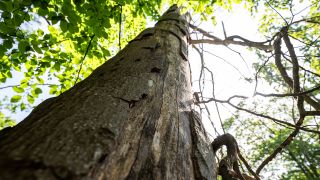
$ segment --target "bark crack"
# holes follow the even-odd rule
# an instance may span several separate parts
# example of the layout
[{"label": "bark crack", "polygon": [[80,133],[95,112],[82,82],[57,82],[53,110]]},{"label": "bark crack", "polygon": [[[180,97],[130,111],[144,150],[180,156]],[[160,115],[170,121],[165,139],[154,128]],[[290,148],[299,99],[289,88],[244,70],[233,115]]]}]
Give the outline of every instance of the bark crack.
[{"label": "bark crack", "polygon": [[117,97],[112,95],[113,98],[120,99],[120,100],[125,102],[128,103],[129,107],[129,108],[133,108],[137,102],[142,101],[140,100],[146,99],[148,95],[144,93],[142,94],[141,95],[138,100],[133,100],[135,99],[131,100],[128,100],[121,97]]}]

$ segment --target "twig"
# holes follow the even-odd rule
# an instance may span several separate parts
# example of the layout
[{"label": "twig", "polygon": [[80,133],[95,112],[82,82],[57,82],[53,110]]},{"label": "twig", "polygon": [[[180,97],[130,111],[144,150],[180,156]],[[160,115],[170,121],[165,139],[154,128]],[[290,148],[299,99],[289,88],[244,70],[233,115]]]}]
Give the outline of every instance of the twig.
[{"label": "twig", "polygon": [[[270,116],[258,113],[252,111],[241,107],[239,107],[231,103],[230,100],[232,100],[234,98],[246,98],[243,96],[233,96],[226,100],[221,100],[212,98],[208,98],[210,99],[204,101],[200,101],[198,104],[211,102],[212,101],[216,101],[216,102],[229,104],[230,106],[238,110],[240,110],[256,116],[272,120],[274,122],[279,125],[287,128],[289,127],[293,128],[297,128],[304,131],[313,133],[320,134],[320,131],[312,130],[289,123],[275,118],[271,117]],[[309,111],[307,111],[306,113],[307,115]],[[314,111],[317,112],[319,111]],[[311,111],[310,112],[311,114]]]},{"label": "twig", "polygon": [[[306,72],[307,72],[315,76],[320,77],[320,74],[318,74],[303,67],[304,66],[299,66],[299,68]],[[282,53],[282,57],[284,58],[291,63],[293,62],[285,56],[289,56],[284,53]]]},{"label": "twig", "polygon": [[[212,81],[212,95],[214,99],[215,97],[215,92],[214,81],[213,72],[209,69],[207,67],[203,67],[210,73]],[[224,134],[226,133],[226,132],[223,126],[222,120],[219,109],[217,102],[214,102],[215,104],[216,109],[220,123],[222,129]]]},{"label": "twig", "polygon": [[265,66],[269,61],[271,58],[272,57],[275,55],[273,53],[272,55],[268,57],[266,61],[261,65],[263,66],[260,66],[258,70],[255,74],[255,84],[254,93],[255,95],[257,91],[258,81],[258,76],[263,67],[265,67]]},{"label": "twig", "polygon": [[246,78],[238,68],[233,65],[233,64],[229,62],[225,59],[219,56],[208,51],[204,50],[204,52],[205,52],[213,56],[214,56],[223,61],[232,67],[245,79],[246,79]]},{"label": "twig", "polygon": [[300,96],[305,95],[320,89],[320,85],[317,86],[313,88],[303,92],[295,93],[280,94],[270,93],[272,94],[267,94],[256,92],[255,95],[257,95],[265,97],[285,97],[296,96]]},{"label": "twig", "polygon": [[81,62],[80,67],[77,74],[77,77],[74,84],[76,84],[79,78],[81,70],[82,70],[82,67],[85,59],[89,51],[90,46],[95,35],[92,35],[90,38],[90,40],[86,49],[86,51]]},{"label": "twig", "polygon": [[287,26],[289,26],[288,22],[286,20],[274,7],[267,1],[266,4],[267,2],[268,6],[272,9],[283,19]]},{"label": "twig", "polygon": [[[2,87],[0,87],[0,90],[8,88],[16,87],[20,87],[22,85],[19,84],[17,85],[10,85]],[[55,84],[34,84],[33,85],[42,86],[46,86],[57,85]],[[27,86],[32,86],[30,85],[29,85]]]},{"label": "twig", "polygon": [[[273,153],[268,156],[261,164],[257,169],[256,172],[256,174],[260,174],[261,170],[272,160],[276,157],[277,154],[281,152],[283,148],[284,148],[291,143],[294,138],[299,132],[299,130],[301,129],[297,128],[280,144],[273,152]],[[301,116],[296,124],[298,126],[299,126],[303,123],[304,117],[305,116]]]},{"label": "twig", "polygon": [[240,152],[239,147],[238,148],[238,154],[239,158],[244,164],[247,169],[250,173],[252,175],[257,179],[255,180],[259,180],[260,179],[258,175],[254,172],[249,164],[246,160],[242,155]]},{"label": "twig", "polygon": [[119,19],[120,17],[119,26],[119,52],[121,49],[121,34],[122,28],[121,30],[122,22],[122,5],[120,5],[120,14]]},{"label": "twig", "polygon": [[222,24],[222,26],[225,39],[227,39],[227,35],[223,21],[221,22]]}]

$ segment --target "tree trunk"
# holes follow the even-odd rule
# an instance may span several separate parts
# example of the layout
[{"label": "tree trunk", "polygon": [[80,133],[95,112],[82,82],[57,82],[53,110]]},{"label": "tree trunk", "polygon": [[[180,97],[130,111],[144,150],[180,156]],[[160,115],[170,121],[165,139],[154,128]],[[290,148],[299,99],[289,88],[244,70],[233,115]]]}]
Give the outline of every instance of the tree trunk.
[{"label": "tree trunk", "polygon": [[193,100],[190,81],[190,72],[187,57],[187,23],[179,14],[177,6],[172,6],[162,17],[154,28],[146,29],[113,58],[95,70],[89,77],[58,97],[49,99],[40,104],[26,119],[14,127],[0,132],[0,179],[89,179],[212,179],[216,179],[214,155],[208,138],[199,117],[192,109]]}]

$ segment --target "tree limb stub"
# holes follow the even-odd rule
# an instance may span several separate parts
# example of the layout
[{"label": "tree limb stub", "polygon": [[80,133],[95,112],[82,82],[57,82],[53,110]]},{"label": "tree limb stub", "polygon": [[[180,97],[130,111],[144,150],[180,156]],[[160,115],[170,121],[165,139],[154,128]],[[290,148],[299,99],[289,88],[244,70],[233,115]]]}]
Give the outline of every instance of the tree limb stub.
[{"label": "tree limb stub", "polygon": [[[239,152],[238,145],[235,139],[231,134],[227,133],[217,137],[211,144],[214,152],[215,152],[219,149],[224,145],[227,147],[227,156],[225,157],[220,161],[218,171],[219,175],[221,175],[223,180],[234,180],[239,179],[244,180],[251,179],[256,179],[246,175],[241,173],[238,162],[238,156]],[[259,179],[258,175],[253,174],[256,178],[257,179]]]}]

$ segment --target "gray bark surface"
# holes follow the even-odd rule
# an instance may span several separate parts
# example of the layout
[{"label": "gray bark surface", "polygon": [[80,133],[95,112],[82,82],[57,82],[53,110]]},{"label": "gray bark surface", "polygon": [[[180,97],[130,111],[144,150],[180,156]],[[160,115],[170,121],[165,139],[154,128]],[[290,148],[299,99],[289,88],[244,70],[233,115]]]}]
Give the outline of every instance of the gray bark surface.
[{"label": "gray bark surface", "polygon": [[0,132],[0,179],[111,179],[216,179],[214,155],[208,138],[198,115],[192,109],[193,100],[190,79],[190,71],[187,56],[187,26],[177,7],[173,5],[163,16],[154,28],[150,28],[144,31],[114,57],[98,68],[86,79],[56,98],[49,99],[40,104],[26,119],[14,127]]}]

